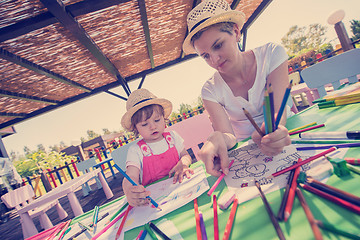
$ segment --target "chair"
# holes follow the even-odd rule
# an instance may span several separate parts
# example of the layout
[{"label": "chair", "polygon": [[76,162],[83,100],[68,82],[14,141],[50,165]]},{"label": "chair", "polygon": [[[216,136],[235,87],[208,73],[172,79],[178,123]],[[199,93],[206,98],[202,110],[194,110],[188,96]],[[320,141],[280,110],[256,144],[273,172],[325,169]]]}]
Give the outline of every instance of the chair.
[{"label": "chair", "polygon": [[[26,185],[21,187],[7,193],[1,197],[2,200],[8,208],[14,208],[18,211],[35,199],[35,193],[30,185]],[[68,215],[64,210],[58,201],[59,200],[55,200],[44,205],[29,212],[29,215],[32,219],[39,216],[41,227],[45,229],[53,228],[53,225],[46,213],[46,211],[55,206],[57,210],[59,217],[61,220],[67,217]],[[31,235],[27,230],[26,226],[23,225],[22,215],[20,215],[20,220],[22,228],[24,238],[30,237]]]},{"label": "chair", "polygon": [[[95,156],[91,158],[77,163],[76,164],[77,169],[81,171],[84,175],[85,174],[89,171],[91,171],[96,164],[97,164]],[[91,189],[88,183],[89,182],[87,182],[82,185],[83,196],[88,196],[90,191],[91,193]],[[101,189],[102,187],[101,183],[97,175],[92,178],[89,180],[95,179],[97,186],[98,189]],[[105,176],[104,177],[106,180]]]},{"label": "chair", "polygon": [[210,134],[214,131],[210,120],[208,114],[203,113],[181,121],[173,125],[166,128],[165,130],[168,131],[173,130],[177,132],[184,140],[184,144],[186,149],[191,149],[194,154],[196,159],[198,159],[197,155],[202,145],[207,139]]},{"label": "chair", "polygon": [[140,140],[135,140],[117,148],[111,152],[111,155],[114,163],[117,164],[124,172],[126,169],[126,162],[127,154],[129,147],[138,142]]},{"label": "chair", "polygon": [[347,78],[350,83],[353,83],[358,81],[357,75],[360,74],[360,49],[352,49],[341,54],[334,56],[307,68],[300,72],[303,79],[306,83],[312,90],[316,99],[324,96],[328,93],[325,89],[325,84],[332,84],[333,88],[336,89],[340,86],[340,81]]}]

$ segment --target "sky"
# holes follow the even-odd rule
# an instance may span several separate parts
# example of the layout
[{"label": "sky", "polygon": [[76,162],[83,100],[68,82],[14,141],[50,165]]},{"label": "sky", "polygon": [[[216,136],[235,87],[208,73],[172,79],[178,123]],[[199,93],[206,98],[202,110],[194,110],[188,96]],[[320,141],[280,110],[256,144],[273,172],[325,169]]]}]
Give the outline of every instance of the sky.
[{"label": "sky", "polygon": [[[122,116],[125,112],[125,101],[104,92],[68,105],[15,125],[16,134],[3,138],[4,145],[9,155],[12,151],[18,154],[23,154],[24,145],[32,150],[36,150],[38,145],[42,144],[47,150],[49,146],[58,145],[61,141],[70,146],[71,142],[87,136],[87,130],[92,130],[99,134],[103,133],[102,129],[106,128],[112,131],[122,130],[120,122]],[[326,26],[328,30],[327,40],[337,39],[333,25],[327,23],[328,16],[335,11],[341,9],[345,11],[344,25],[351,37],[350,20],[360,20],[360,0],[273,0],[261,15],[248,29],[246,49],[251,49],[270,42],[281,44],[281,38],[286,35],[291,26],[297,25],[301,27],[316,23]],[[157,96],[170,100],[173,104],[173,110],[178,111],[181,103],[195,105],[203,84],[214,72],[200,57],[196,58],[147,76],[142,87],[148,89]],[[131,91],[136,90],[141,79],[129,83]],[[110,90],[121,95],[126,96],[121,86]]]}]

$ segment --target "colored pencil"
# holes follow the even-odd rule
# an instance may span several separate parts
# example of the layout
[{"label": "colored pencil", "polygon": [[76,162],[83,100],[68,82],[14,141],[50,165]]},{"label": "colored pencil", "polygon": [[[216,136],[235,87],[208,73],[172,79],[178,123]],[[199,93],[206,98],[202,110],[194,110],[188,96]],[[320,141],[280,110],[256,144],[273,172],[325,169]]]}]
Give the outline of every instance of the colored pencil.
[{"label": "colored pencil", "polygon": [[315,194],[332,202],[338,205],[358,214],[360,214],[360,207],[356,205],[344,200],[329,194],[313,187],[307,184],[302,184],[301,182],[300,186],[306,190]]},{"label": "colored pencil", "polygon": [[296,194],[299,199],[301,205],[305,213],[311,227],[315,238],[316,240],[320,240],[323,239],[321,232],[318,226],[315,221],[315,219],[308,205],[304,196],[299,188],[296,188]]},{"label": "colored pencil", "polygon": [[128,207],[123,218],[121,223],[116,234],[115,240],[117,240],[120,236],[125,223],[129,212],[131,209],[131,208],[129,205]]},{"label": "colored pencil", "polygon": [[358,140],[308,140],[296,139],[292,139],[291,142],[293,144],[335,144],[352,143],[359,143],[360,141]]},{"label": "colored pencil", "polygon": [[320,125],[316,125],[311,127],[306,128],[296,131],[289,133],[289,135],[293,135],[304,132],[319,128],[323,127],[326,125],[324,124],[318,124]]},{"label": "colored pencil", "polygon": [[353,166],[347,163],[346,165],[348,169],[355,173],[360,175],[360,168],[358,167]]},{"label": "colored pencil", "polygon": [[352,194],[339,189],[327,184],[321,182],[310,177],[307,177],[307,181],[306,181],[309,185],[322,191],[349,202],[354,204],[360,206],[360,197],[356,196]]},{"label": "colored pencil", "polygon": [[324,151],[305,160],[293,165],[279,171],[274,173],[267,177],[269,179],[273,177],[279,176],[280,175],[291,170],[303,165],[309,162],[324,156],[329,153],[336,150],[336,147],[332,147]]},{"label": "colored pencil", "polygon": [[264,99],[263,104],[263,108],[264,120],[265,130],[265,134],[268,134],[269,132],[268,127],[268,123],[269,125],[268,120],[266,114],[266,108],[265,106],[266,104]]},{"label": "colored pencil", "polygon": [[196,226],[197,239],[200,240],[202,239],[201,230],[200,224],[200,220],[198,206],[197,198],[195,198],[194,201],[194,210],[195,214]]},{"label": "colored pencil", "polygon": [[150,222],[149,221],[149,226],[157,233],[165,240],[171,240],[166,234],[157,227],[154,223]]},{"label": "colored pencil", "polygon": [[[137,186],[137,184],[125,173],[127,172],[125,172],[115,163],[113,166],[129,181],[133,186]],[[149,198],[152,204],[159,210],[161,210],[161,209],[157,203],[149,196],[146,197]]]},{"label": "colored pencil", "polygon": [[260,136],[264,136],[264,134],[261,130],[260,128],[256,123],[249,112],[244,108],[243,107],[243,111],[245,115],[255,129],[259,134]]},{"label": "colored pencil", "polygon": [[269,101],[270,111],[270,115],[272,126],[272,132],[276,131],[275,130],[275,115],[274,96],[273,91],[270,83],[269,86],[268,92],[269,96]]},{"label": "colored pencil", "polygon": [[[289,175],[288,178],[287,184],[285,188],[285,190],[280,207],[277,216],[278,220],[283,221],[284,219],[284,213],[288,197],[290,188],[291,186],[292,180],[294,176],[295,170],[291,170]],[[294,161],[294,164],[298,163],[296,162],[298,161]]]},{"label": "colored pencil", "polygon": [[139,240],[144,230],[141,230],[136,238],[136,240]]},{"label": "colored pencil", "polygon": [[292,80],[291,80],[288,86],[285,91],[280,107],[280,108],[277,115],[275,122],[275,130],[277,129],[283,114],[283,112],[284,112],[287,101],[290,94],[292,84]]},{"label": "colored pencil", "polygon": [[213,208],[214,218],[213,222],[214,228],[214,240],[219,240],[219,230],[218,221],[217,204],[216,195],[213,195]]},{"label": "colored pencil", "polygon": [[285,240],[285,239],[284,235],[276,218],[272,211],[271,207],[266,198],[265,195],[262,190],[259,182],[255,179],[254,179],[256,187],[258,188],[260,195],[261,198],[263,202],[267,212],[273,225],[278,236],[280,240]]},{"label": "colored pencil", "polygon": [[297,131],[303,129],[316,125],[317,125],[317,122],[314,122],[307,124],[290,130],[288,130],[289,133]]},{"label": "colored pencil", "polygon": [[157,236],[155,234],[152,230],[149,224],[148,223],[144,225],[146,230],[147,230],[148,233],[150,237],[154,240],[158,240]]},{"label": "colored pencil", "polygon": [[[287,201],[284,212],[284,221],[286,222],[290,216],[291,215],[294,199],[297,186],[297,179],[299,175],[301,167],[300,166],[293,170],[295,171],[294,174],[289,191],[289,193]],[[300,157],[297,162],[298,163],[300,163],[302,160]]]},{"label": "colored pencil", "polygon": [[89,227],[82,223],[82,222],[79,221],[77,222],[81,229],[85,229],[90,232],[91,230]]},{"label": "colored pencil", "polygon": [[140,240],[144,240],[147,234],[147,230],[145,229],[144,229],[139,239]]},{"label": "colored pencil", "polygon": [[[331,146],[338,148],[347,148],[356,147],[360,147],[360,142],[356,142],[358,143],[352,143],[336,144],[332,144]],[[315,146],[303,147],[299,147],[295,148],[299,151],[310,150],[312,150],[325,149],[329,148],[329,144],[328,146]]]},{"label": "colored pencil", "polygon": [[206,229],[204,221],[202,212],[200,211],[199,210],[200,225],[201,232],[202,238],[202,240],[207,240],[207,236]]},{"label": "colored pencil", "polygon": [[267,121],[267,125],[268,131],[266,132],[270,133],[273,132],[273,127],[272,129],[273,124],[272,121],[271,114],[270,99],[268,90],[265,90],[264,103],[265,101],[265,108],[266,112],[264,114],[264,118],[266,117]]},{"label": "colored pencil", "polygon": [[110,222],[119,214],[128,206],[128,202],[126,202],[114,215],[110,218],[106,224],[106,225]]},{"label": "colored pencil", "polygon": [[97,233],[96,232],[97,225],[98,219],[99,210],[99,206],[95,206],[93,212],[93,234]]},{"label": "colored pencil", "polygon": [[231,232],[232,231],[232,227],[235,216],[236,211],[238,206],[238,200],[239,199],[235,198],[231,210],[228,221],[227,222],[224,233],[223,240],[228,240]]},{"label": "colored pencil", "polygon": [[[222,173],[219,178],[218,178],[214,184],[210,189],[207,194],[209,196],[210,196],[219,184],[224,177],[225,175],[226,174]],[[232,160],[231,162],[230,160],[229,168],[231,167],[234,162],[234,160]]]},{"label": "colored pencil", "polygon": [[360,235],[359,233],[355,234],[347,232],[346,232],[343,230],[339,229],[332,225],[318,220],[315,220],[318,226],[323,229],[340,235],[347,237],[351,239],[355,239],[360,240]]},{"label": "colored pencil", "polygon": [[352,165],[360,165],[360,159],[350,158],[344,158],[344,160],[348,163]]},{"label": "colored pencil", "polygon": [[[125,212],[122,213],[114,219],[100,231],[94,236],[93,235],[92,240],[96,240],[98,238],[111,227],[125,215]],[[133,207],[129,205],[128,208],[132,208]]]}]

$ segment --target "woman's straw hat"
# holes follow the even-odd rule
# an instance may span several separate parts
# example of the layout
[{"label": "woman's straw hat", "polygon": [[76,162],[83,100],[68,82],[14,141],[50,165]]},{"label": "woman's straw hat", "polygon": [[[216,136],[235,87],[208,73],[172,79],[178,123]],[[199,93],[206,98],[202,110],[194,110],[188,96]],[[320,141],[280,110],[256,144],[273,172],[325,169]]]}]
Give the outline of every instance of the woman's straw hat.
[{"label": "woman's straw hat", "polygon": [[154,104],[157,104],[163,107],[164,111],[164,118],[168,118],[172,111],[172,103],[168,100],[160,98],[157,98],[156,96],[146,89],[137,89],[131,93],[126,103],[126,107],[127,111],[123,116],[121,120],[121,123],[124,128],[131,131],[131,119],[134,114],[140,109],[146,106]]},{"label": "woman's straw hat", "polygon": [[237,24],[240,30],[245,22],[245,14],[239,11],[232,10],[226,0],[206,0],[197,5],[194,9],[191,10],[187,16],[187,22],[189,33],[184,41],[183,45],[183,49],[186,54],[196,53],[191,42],[191,38],[200,30],[208,26],[212,25],[216,23],[225,22],[232,22]]}]

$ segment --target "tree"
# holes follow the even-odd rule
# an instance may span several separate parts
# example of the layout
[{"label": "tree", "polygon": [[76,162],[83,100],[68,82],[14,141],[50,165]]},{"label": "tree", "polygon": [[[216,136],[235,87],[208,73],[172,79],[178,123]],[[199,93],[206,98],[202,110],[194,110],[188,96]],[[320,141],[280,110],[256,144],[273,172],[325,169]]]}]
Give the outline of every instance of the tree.
[{"label": "tree", "polygon": [[353,37],[351,37],[352,42],[353,41],[357,41],[355,40],[360,39],[360,21],[356,20],[353,20],[349,22],[351,23],[350,27],[353,34]]},{"label": "tree", "polygon": [[87,130],[88,138],[88,140],[94,139],[95,138],[101,135],[99,133],[98,135],[95,131],[91,130]]},{"label": "tree", "polygon": [[288,55],[291,56],[295,55],[303,50],[308,49],[315,49],[321,46],[326,40],[325,35],[327,31],[327,27],[323,26],[320,24],[313,24],[303,27],[299,27],[295,25],[290,28],[288,32],[281,40],[283,45],[287,50]]},{"label": "tree", "polygon": [[111,133],[108,128],[104,128],[102,129],[103,131],[103,135],[106,135],[111,134]]}]

